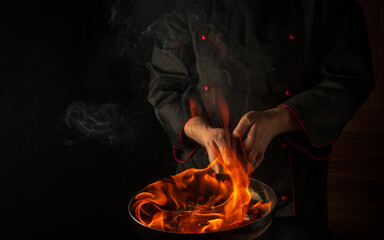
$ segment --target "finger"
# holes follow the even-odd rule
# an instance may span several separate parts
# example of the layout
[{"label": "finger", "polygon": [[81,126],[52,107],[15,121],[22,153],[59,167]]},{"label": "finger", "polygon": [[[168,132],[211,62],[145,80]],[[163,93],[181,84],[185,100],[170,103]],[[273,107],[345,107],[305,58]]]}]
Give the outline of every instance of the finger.
[{"label": "finger", "polygon": [[213,171],[217,173],[217,174],[220,173],[220,166],[217,162],[213,156],[211,156],[210,159],[214,158],[213,159],[211,162],[215,162],[214,163],[211,167]]},{"label": "finger", "polygon": [[256,124],[258,123],[254,123],[250,129],[246,137],[243,142],[244,148],[246,151],[247,152],[248,152],[255,147],[257,143],[256,144],[257,134],[257,128]]},{"label": "finger", "polygon": [[217,158],[215,158],[213,153],[211,152],[213,151],[207,150],[208,155],[212,170],[217,173],[219,173],[219,167],[217,163],[216,161],[215,163],[215,159]]},{"label": "finger", "polygon": [[249,154],[249,160],[252,165],[255,165],[258,153],[257,155],[257,153],[256,149],[253,149]]},{"label": "finger", "polygon": [[255,168],[258,168],[264,159],[264,155],[259,155],[258,157],[257,155],[255,166],[254,164]]},{"label": "finger", "polygon": [[213,164],[211,167],[216,173],[220,173],[221,172],[221,168],[219,163],[218,162],[220,156],[220,152],[218,148],[214,142],[210,142],[212,143],[208,143],[209,148],[207,150],[208,155],[210,163]]},{"label": "finger", "polygon": [[219,136],[221,137],[216,137],[218,138],[214,139],[214,142],[220,152],[223,152],[226,146],[227,145],[224,137],[223,136]]},{"label": "finger", "polygon": [[252,126],[254,122],[254,119],[250,118],[250,116],[249,114],[245,114],[240,120],[238,124],[234,130],[233,133],[234,136],[240,138],[245,136],[248,131]]},{"label": "finger", "polygon": [[230,154],[229,156],[228,146],[223,136],[216,138],[215,140],[215,144],[220,153],[220,155],[225,164],[229,164],[230,160]]},{"label": "finger", "polygon": [[220,153],[220,151],[216,143],[212,140],[212,141],[207,142],[208,147],[212,154],[215,159]]}]

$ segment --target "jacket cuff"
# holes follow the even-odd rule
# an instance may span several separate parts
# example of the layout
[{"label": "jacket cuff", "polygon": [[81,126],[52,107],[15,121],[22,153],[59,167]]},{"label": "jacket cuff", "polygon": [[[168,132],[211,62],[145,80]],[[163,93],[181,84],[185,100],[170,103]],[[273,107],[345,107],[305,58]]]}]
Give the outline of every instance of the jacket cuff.
[{"label": "jacket cuff", "polygon": [[179,142],[183,150],[184,150],[188,147],[192,145],[192,146],[197,144],[196,143],[185,135],[184,130],[185,125],[192,119],[195,117],[199,116],[201,115],[195,115],[186,120],[182,126],[182,127],[179,133]]},{"label": "jacket cuff", "polygon": [[288,109],[291,113],[297,120],[302,127],[303,131],[288,133],[284,134],[285,137],[290,144],[305,153],[309,156],[314,159],[321,160],[325,160],[329,158],[333,150],[333,146],[334,140],[332,140],[326,143],[320,144],[315,144],[311,138],[303,122],[293,107],[288,106],[284,104],[280,104],[279,107],[284,107]]},{"label": "jacket cuff", "polygon": [[[182,126],[179,133],[178,144],[173,146],[173,153],[174,157],[177,162],[182,163],[189,159],[197,149],[198,149],[200,145],[186,136],[184,132],[184,128],[187,123],[192,119],[200,115],[194,115],[186,120]],[[190,152],[186,158],[184,159],[180,159],[181,155],[186,151]]]},{"label": "jacket cuff", "polygon": [[200,146],[196,146],[188,155],[185,159],[180,159],[180,157],[185,150],[177,148],[176,146],[173,146],[173,152],[174,158],[177,162],[182,163],[183,163],[189,159],[195,152],[199,147]]}]

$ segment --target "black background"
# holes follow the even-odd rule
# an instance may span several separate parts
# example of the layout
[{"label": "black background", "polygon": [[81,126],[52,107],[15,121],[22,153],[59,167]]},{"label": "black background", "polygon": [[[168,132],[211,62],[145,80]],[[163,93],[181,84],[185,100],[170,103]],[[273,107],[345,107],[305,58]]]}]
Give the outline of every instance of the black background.
[{"label": "black background", "polygon": [[[111,16],[111,7],[115,4],[116,0],[10,0],[1,2],[0,13],[0,227],[0,239],[30,239],[34,238],[47,239],[136,239],[127,210],[127,204],[134,194],[148,184],[175,171],[175,162],[172,155],[170,142],[155,117],[152,108],[145,100],[145,90],[136,92],[137,88],[128,76],[124,84],[124,76],[136,67],[125,64],[128,69],[118,81],[110,78],[113,88],[98,89],[92,82],[94,77],[92,69],[99,67],[94,62],[110,33],[108,22]],[[134,105],[141,111],[142,120],[134,142],[109,146],[95,139],[85,139],[73,145],[65,145],[71,136],[64,122],[66,109],[71,103],[80,101],[88,103],[115,103],[128,108]],[[380,69],[382,59],[377,47],[372,51],[376,57],[377,73]],[[347,221],[344,225],[344,233],[356,231],[365,234],[365,229],[352,230]],[[167,0],[153,0],[153,9],[158,8],[159,2]],[[380,150],[379,142],[369,142]],[[137,59],[141,58],[140,52],[133,52]],[[147,19],[137,19],[137,22],[145,23]],[[135,39],[135,32],[127,36]],[[369,17],[379,20],[380,16]],[[378,215],[373,208],[374,216]],[[143,52],[143,58],[148,56]],[[379,203],[381,199],[374,199]],[[372,209],[374,205],[366,207]],[[125,0],[131,2],[136,0]]]},{"label": "black background", "polygon": [[[35,237],[57,239],[81,238],[98,239],[127,239],[134,236],[127,211],[127,205],[132,195],[148,184],[175,171],[169,140],[156,120],[150,105],[143,101],[141,108],[146,117],[145,126],[139,133],[139,142],[114,146],[108,146],[96,140],[87,139],[70,146],[65,144],[68,137],[63,122],[66,108],[74,101],[95,101],[89,82],[92,57],[98,53],[102,41],[108,34],[108,21],[110,17],[110,8],[116,1],[98,0],[53,0],[51,1],[16,1],[2,2],[0,17],[0,138],[0,198],[1,206],[0,239],[29,239]],[[138,96],[126,96],[126,100],[135,100]],[[103,101],[114,101],[112,97]]]}]

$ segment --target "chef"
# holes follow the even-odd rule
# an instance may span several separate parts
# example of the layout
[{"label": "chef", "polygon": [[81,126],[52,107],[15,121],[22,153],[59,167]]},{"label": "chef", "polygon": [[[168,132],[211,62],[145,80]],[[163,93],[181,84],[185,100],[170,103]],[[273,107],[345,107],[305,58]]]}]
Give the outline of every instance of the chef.
[{"label": "chef", "polygon": [[[333,143],[347,122],[359,108],[373,89],[374,84],[370,52],[363,12],[356,0],[209,0],[205,1],[191,1],[164,17],[158,24],[151,65],[151,76],[148,99],[154,107],[156,115],[171,139],[175,158],[179,163],[177,171],[181,172],[189,168],[205,168],[214,158],[214,150],[225,151],[225,133],[218,105],[223,100],[228,105],[229,117],[229,128],[233,137],[241,140],[248,159],[255,168],[253,176],[273,188],[279,199],[276,211],[276,217],[312,217],[326,223],[327,215],[327,169]],[[198,115],[190,109],[191,98],[200,108]]]}]

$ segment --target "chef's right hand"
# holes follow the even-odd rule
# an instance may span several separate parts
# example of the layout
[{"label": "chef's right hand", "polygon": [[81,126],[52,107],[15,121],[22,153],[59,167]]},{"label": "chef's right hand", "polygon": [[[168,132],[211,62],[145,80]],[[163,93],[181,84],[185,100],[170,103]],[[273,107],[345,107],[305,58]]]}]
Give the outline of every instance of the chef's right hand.
[{"label": "chef's right hand", "polygon": [[[225,153],[226,149],[226,134],[224,129],[220,128],[213,128],[207,131],[205,143],[206,141],[206,143],[204,147],[206,148],[210,162],[213,162],[217,157],[222,156],[224,161],[228,160],[227,156],[229,155]],[[217,163],[212,166],[213,170],[217,173],[222,173],[222,167]]]},{"label": "chef's right hand", "polygon": [[[225,156],[226,146],[226,134],[224,129],[220,128],[216,128],[212,127],[210,123],[204,118],[200,116],[196,116],[187,122],[184,127],[184,134],[206,148],[210,162],[212,162],[219,156]],[[213,170],[217,173],[221,173],[221,168],[219,164],[212,165]]]}]

